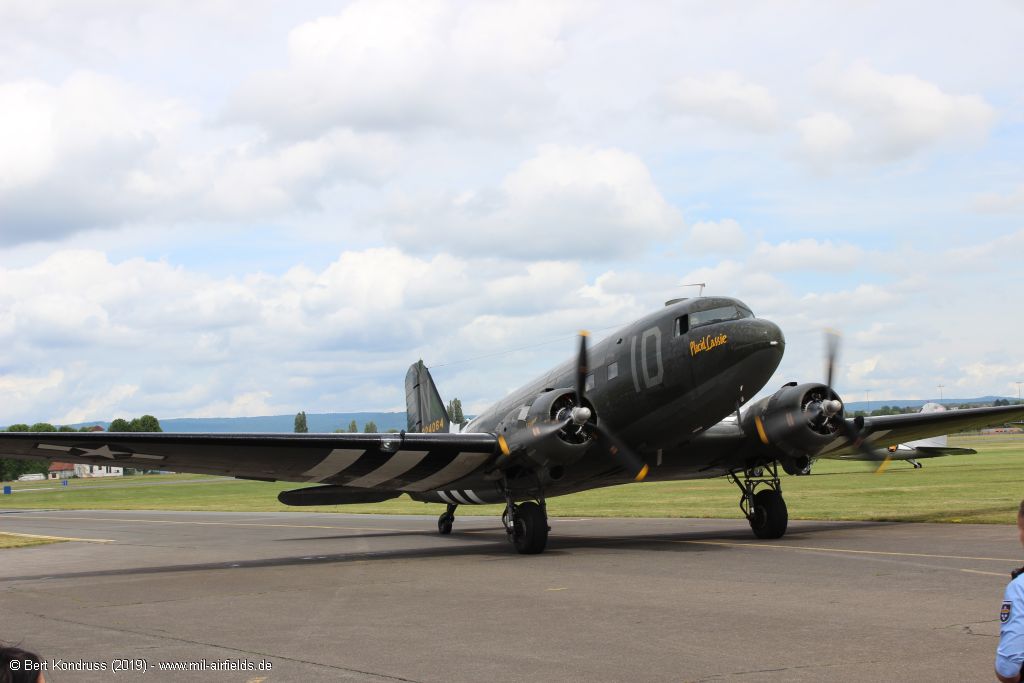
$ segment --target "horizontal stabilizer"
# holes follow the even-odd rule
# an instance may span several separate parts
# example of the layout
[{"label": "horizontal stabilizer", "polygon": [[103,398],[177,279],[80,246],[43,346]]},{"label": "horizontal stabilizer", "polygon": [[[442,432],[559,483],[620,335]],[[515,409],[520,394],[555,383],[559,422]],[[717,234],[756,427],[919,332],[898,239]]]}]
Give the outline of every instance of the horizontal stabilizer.
[{"label": "horizontal stabilizer", "polygon": [[290,490],[279,493],[278,500],[283,504],[291,506],[310,506],[355,504],[376,503],[399,497],[401,492],[391,491],[354,490],[343,486],[325,485]]}]

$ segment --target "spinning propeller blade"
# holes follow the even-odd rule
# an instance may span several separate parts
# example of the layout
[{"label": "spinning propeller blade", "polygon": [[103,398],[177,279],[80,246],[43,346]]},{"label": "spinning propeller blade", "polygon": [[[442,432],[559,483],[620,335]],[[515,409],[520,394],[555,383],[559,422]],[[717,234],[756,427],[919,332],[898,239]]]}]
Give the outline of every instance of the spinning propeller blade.
[{"label": "spinning propeller blade", "polygon": [[[830,329],[825,329],[826,347],[826,383],[830,396],[832,393],[833,380],[840,344],[840,336],[837,331]],[[855,427],[853,423],[842,417],[838,420],[839,431],[856,448],[871,459],[875,459],[875,453],[865,442],[861,431]],[[881,474],[887,468],[891,458],[887,456],[875,471],[876,474]]]},{"label": "spinning propeller blade", "polygon": [[587,344],[587,340],[589,333],[583,329],[580,333],[580,345],[578,357],[576,381],[575,385],[576,395],[576,403],[578,406],[583,405],[582,401],[585,390],[586,378],[589,372],[589,368]]},{"label": "spinning propeller blade", "polygon": [[826,385],[831,393],[831,391],[833,385],[834,371],[838,355],[840,336],[837,331],[830,329],[825,329],[826,353]]}]

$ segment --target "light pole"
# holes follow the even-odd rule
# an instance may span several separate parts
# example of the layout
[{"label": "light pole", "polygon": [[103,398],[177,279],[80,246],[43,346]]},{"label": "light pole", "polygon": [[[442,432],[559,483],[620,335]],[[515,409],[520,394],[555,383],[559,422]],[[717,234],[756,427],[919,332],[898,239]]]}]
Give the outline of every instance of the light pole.
[{"label": "light pole", "polygon": [[870,390],[868,389],[864,391],[866,395],[867,410],[866,411],[867,415],[871,415]]},{"label": "light pole", "polygon": [[939,390],[939,401],[941,405],[943,398],[943,393],[942,391],[944,387],[944,385],[940,384],[936,386]]},{"label": "light pole", "polygon": [[1023,383],[1024,385],[1024,380],[1015,381],[1017,386],[1018,392],[1018,402],[1021,402],[1021,387]]}]

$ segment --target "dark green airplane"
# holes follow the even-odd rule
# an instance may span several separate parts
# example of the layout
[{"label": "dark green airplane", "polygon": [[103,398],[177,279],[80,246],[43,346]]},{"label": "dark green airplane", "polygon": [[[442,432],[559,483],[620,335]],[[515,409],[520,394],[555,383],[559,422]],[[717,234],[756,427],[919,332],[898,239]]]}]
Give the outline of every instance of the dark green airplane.
[{"label": "dark green airplane", "polygon": [[841,400],[831,387],[838,340],[829,336],[826,382],[784,385],[771,395],[743,407],[771,378],[784,354],[785,340],[777,324],[756,317],[744,303],[731,298],[703,297],[675,300],[589,348],[582,334],[579,355],[509,395],[454,434],[439,393],[422,361],[413,365],[406,376],[408,431],[397,434],[263,434],[0,433],[0,456],[235,476],[244,479],[314,483],[279,495],[281,503],[300,506],[380,502],[408,493],[414,500],[448,505],[438,522],[440,534],[450,534],[458,505],[505,503],[503,522],[511,542],[520,553],[542,553],[549,533],[545,498],[629,482],[728,477],[740,490],[740,506],[757,538],[783,537],[789,520],[778,471],[805,475],[816,458],[850,455],[877,461],[880,450],[912,440],[1024,418],[1024,405],[848,419]]}]

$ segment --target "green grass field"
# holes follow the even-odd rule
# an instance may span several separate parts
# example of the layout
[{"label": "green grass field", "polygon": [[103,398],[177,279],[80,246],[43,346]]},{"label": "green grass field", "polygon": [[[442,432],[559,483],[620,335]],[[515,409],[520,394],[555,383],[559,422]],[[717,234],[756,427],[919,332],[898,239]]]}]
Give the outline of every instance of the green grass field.
[{"label": "green grass field", "polygon": [[[885,473],[876,476],[866,463],[818,461],[809,477],[783,477],[783,488],[792,519],[903,521],[1012,524],[1024,490],[1024,435],[951,438],[950,445],[977,448],[979,454],[924,460],[924,468],[916,471],[904,462],[894,462]],[[0,508],[210,510],[257,512],[292,510],[392,514],[439,514],[444,506],[418,503],[406,497],[374,505],[292,508],[279,504],[275,498],[279,491],[298,487],[293,483],[263,483],[189,475],[153,475],[116,479],[73,480],[67,489],[28,491],[23,489],[55,487],[53,482],[15,482],[13,495],[0,497]],[[551,516],[678,517],[740,518],[738,489],[727,480],[721,479],[635,484],[590,491],[548,500]],[[500,506],[475,506],[465,513],[500,515]]]}]

